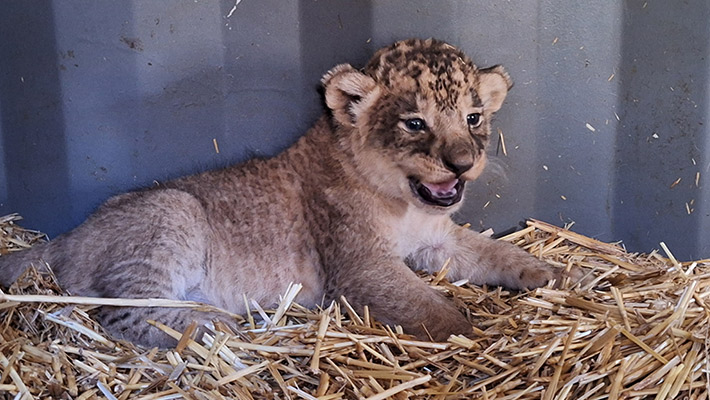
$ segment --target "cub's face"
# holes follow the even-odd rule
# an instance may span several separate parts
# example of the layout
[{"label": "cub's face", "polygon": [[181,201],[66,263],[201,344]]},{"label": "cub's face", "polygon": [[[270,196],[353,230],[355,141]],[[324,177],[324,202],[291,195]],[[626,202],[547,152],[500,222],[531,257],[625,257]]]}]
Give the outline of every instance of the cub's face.
[{"label": "cub's face", "polygon": [[457,209],[463,197],[465,183],[478,177],[485,165],[486,159],[485,148],[489,140],[491,117],[500,107],[512,83],[501,66],[480,70],[458,49],[440,41],[411,39],[394,44],[377,52],[362,72],[347,65],[339,65],[324,76],[326,103],[331,111],[339,140],[353,160],[357,172],[380,192],[433,212],[451,212]]}]

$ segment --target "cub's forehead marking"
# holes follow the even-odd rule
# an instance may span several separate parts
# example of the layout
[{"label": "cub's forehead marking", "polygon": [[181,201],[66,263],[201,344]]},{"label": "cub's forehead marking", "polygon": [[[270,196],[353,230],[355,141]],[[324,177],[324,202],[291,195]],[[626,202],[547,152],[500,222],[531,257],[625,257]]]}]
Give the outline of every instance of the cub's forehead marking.
[{"label": "cub's forehead marking", "polygon": [[411,40],[395,44],[378,52],[365,69],[365,72],[374,77],[378,82],[386,87],[400,91],[415,91],[419,97],[424,97],[434,102],[440,110],[457,109],[462,101],[467,95],[474,107],[481,107],[482,103],[474,88],[477,68],[470,59],[458,49],[445,43],[431,40]]}]

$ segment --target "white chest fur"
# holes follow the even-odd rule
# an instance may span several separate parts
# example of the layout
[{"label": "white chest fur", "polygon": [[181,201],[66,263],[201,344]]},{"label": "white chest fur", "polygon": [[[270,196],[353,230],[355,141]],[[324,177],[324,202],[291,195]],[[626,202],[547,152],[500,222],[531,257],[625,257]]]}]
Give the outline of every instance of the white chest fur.
[{"label": "white chest fur", "polygon": [[[449,253],[454,246],[452,232],[455,227],[449,216],[445,214],[441,215],[431,214],[410,206],[404,216],[394,220],[391,228],[396,239],[396,247],[398,255],[403,258],[415,256],[420,262],[423,255],[430,261],[438,259],[437,255]],[[437,270],[442,265],[429,265],[425,266],[417,262],[421,268]]]}]

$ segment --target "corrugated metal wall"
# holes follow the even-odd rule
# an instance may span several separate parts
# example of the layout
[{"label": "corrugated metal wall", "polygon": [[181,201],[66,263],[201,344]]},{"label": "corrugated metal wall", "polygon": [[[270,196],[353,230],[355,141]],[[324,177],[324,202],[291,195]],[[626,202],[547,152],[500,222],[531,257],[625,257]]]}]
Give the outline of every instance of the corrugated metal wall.
[{"label": "corrugated metal wall", "polygon": [[[467,205],[457,218],[480,228],[509,229],[528,216],[559,224],[575,221],[575,230],[605,240],[622,240],[630,250],[649,251],[664,240],[679,258],[710,257],[710,210],[705,182],[710,175],[710,160],[705,156],[708,108],[710,36],[710,4],[702,0],[681,2],[647,1],[529,2],[485,1],[279,1],[273,0],[152,2],[132,1],[4,1],[0,24],[0,214],[19,212],[26,217],[25,225],[56,235],[78,224],[107,196],[176,176],[245,159],[254,155],[272,155],[291,144],[322,112],[317,80],[332,66],[346,61],[361,66],[377,48],[408,36],[441,38],[461,47],[481,66],[503,63],[517,82],[495,124],[491,167],[470,190]],[[507,156],[500,150],[498,130],[505,139]]]}]

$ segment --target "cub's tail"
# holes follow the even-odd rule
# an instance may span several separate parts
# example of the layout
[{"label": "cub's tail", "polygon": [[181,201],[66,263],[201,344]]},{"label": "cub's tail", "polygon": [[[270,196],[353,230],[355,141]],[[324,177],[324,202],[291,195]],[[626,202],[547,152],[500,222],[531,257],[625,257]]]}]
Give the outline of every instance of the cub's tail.
[{"label": "cub's tail", "polygon": [[43,267],[45,261],[50,262],[46,257],[48,247],[50,243],[40,243],[32,246],[30,249],[18,251],[3,255],[0,255],[0,286],[7,288],[29,267],[32,265],[39,269]]}]

